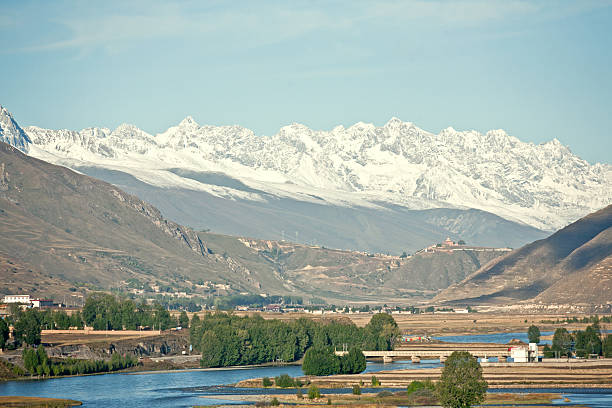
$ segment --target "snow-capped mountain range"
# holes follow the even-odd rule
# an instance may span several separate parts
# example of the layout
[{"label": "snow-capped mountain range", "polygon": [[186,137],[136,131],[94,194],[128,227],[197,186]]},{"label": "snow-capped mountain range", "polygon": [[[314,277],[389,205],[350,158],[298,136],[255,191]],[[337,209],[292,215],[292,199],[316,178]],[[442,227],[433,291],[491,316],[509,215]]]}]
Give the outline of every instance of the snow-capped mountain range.
[{"label": "snow-capped mountain range", "polygon": [[[443,208],[480,209],[513,221],[549,231],[560,228],[585,215],[612,203],[612,166],[608,164],[590,164],[576,156],[556,139],[540,145],[525,143],[501,130],[493,130],[484,134],[474,131],[457,131],[450,127],[436,134],[420,129],[412,123],[393,118],[380,127],[360,122],[347,128],[339,126],[329,131],[313,130],[299,123],[286,126],[273,136],[259,136],[240,126],[200,126],[191,116],[157,136],[125,123],[113,130],[105,128],[88,128],[80,131],[43,129],[35,126],[20,128],[6,109],[0,108],[0,139],[38,158],[70,167],[94,166],[128,173],[145,183],[155,186],[196,190],[232,200],[266,201],[269,195],[322,204],[376,208],[385,205],[397,205],[411,209]],[[198,172],[221,173],[241,182],[246,188],[236,188],[230,185],[212,184],[180,176],[176,169]]]}]

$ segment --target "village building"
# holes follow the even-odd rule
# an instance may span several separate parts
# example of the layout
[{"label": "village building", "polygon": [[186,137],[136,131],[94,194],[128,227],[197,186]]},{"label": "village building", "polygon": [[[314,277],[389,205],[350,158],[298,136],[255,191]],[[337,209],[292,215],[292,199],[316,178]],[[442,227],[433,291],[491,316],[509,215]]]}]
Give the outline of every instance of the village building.
[{"label": "village building", "polygon": [[3,301],[6,304],[12,303],[29,304],[31,303],[30,295],[5,295]]}]

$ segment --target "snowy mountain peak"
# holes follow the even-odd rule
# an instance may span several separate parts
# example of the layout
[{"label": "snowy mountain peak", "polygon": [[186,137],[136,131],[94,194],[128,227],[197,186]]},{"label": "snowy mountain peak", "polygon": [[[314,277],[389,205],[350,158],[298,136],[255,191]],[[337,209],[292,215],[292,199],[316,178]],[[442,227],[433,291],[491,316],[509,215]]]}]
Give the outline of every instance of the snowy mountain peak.
[{"label": "snowy mountain peak", "polygon": [[[556,139],[542,145],[525,143],[501,130],[492,130],[483,134],[474,130],[458,131],[449,127],[436,134],[420,129],[412,123],[393,118],[381,127],[361,122],[346,128],[339,126],[330,131],[313,130],[302,124],[295,123],[282,128],[274,136],[256,136],[251,130],[238,126],[199,126],[190,116],[161,134],[153,136],[132,125],[122,125],[113,131],[101,128],[91,128],[80,131],[52,130],[30,127],[22,131],[3,107],[0,113],[1,137],[15,146],[36,145],[32,152],[38,157],[64,164],[81,162],[111,168],[116,166],[153,185],[198,189],[211,189],[193,180],[183,180],[175,174],[167,174],[167,169],[180,168],[198,171],[224,173],[265,194],[311,201],[315,195],[319,204],[362,206],[385,204],[417,209],[434,208],[473,208],[491,212],[507,219],[547,230],[557,229],[612,202],[612,166],[608,164],[591,165],[573,154]],[[244,191],[231,190],[230,195],[245,198]],[[264,197],[251,194],[248,199],[266,201]]]},{"label": "snowy mountain peak", "polygon": [[29,137],[17,123],[10,112],[4,107],[0,105],[0,141],[7,143],[15,147],[24,152],[28,152],[31,141]]},{"label": "snowy mountain peak", "polygon": [[386,122],[385,127],[395,127],[399,126],[403,124],[411,125],[413,123],[408,122],[404,123],[403,121],[396,117],[391,117],[387,123]]},{"label": "snowy mountain peak", "polygon": [[194,120],[192,116],[187,116],[179,123],[178,127],[181,128],[186,128],[191,129],[200,127],[198,123]]}]

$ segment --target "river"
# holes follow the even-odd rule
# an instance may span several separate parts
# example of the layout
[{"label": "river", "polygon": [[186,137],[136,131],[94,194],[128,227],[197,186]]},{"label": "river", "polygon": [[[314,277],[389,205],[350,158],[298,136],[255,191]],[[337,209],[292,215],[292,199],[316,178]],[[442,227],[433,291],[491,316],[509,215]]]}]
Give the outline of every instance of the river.
[{"label": "river", "polygon": [[[285,366],[283,367],[260,367],[185,371],[115,374],[72,377],[42,380],[12,381],[0,383],[0,395],[11,395],[66,398],[82,401],[84,407],[145,407],[149,408],[190,407],[197,405],[227,404],[231,401],[214,399],[215,395],[241,392],[250,393],[265,393],[269,390],[252,389],[240,391],[223,386],[250,378],[273,377],[286,373],[293,377],[303,375],[300,366]],[[572,402],[591,407],[612,407],[612,390],[586,390],[566,390],[563,394],[568,396]],[[436,360],[424,360],[419,364],[413,364],[408,361],[397,361],[391,364],[384,364],[376,362],[368,362],[366,372],[375,372],[383,370],[439,367],[440,363]],[[568,405],[559,400],[555,405]],[[337,389],[322,392],[343,392]],[[285,392],[294,393],[294,389]]]}]

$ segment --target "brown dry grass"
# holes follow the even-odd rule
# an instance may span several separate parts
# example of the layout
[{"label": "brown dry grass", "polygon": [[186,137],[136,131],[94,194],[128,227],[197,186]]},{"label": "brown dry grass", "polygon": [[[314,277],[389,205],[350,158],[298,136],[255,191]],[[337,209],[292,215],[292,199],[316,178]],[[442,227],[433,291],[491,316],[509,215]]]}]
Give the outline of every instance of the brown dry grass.
[{"label": "brown dry grass", "polygon": [[80,401],[65,399],[46,398],[38,397],[8,396],[0,396],[0,407],[4,407],[43,408],[62,408],[83,405]]}]

